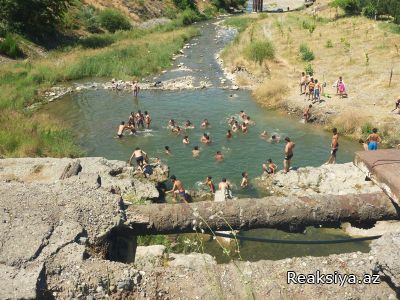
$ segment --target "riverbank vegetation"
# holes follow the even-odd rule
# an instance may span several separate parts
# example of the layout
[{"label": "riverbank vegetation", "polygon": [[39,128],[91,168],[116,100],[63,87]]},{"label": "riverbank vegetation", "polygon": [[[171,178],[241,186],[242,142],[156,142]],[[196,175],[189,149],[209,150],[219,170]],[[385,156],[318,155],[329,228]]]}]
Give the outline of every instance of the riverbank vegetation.
[{"label": "riverbank vegetation", "polygon": [[[246,29],[240,28],[242,32],[228,48],[223,52],[222,56],[229,71],[240,74],[236,84],[251,86],[255,97],[260,104],[272,108],[281,108],[301,117],[304,109],[309,104],[303,95],[299,95],[299,81],[302,70],[310,73],[322,83],[326,83],[323,92],[322,102],[314,104],[312,111],[327,128],[337,127],[341,133],[358,139],[366,137],[373,127],[378,127],[388,147],[400,142],[400,131],[396,125],[399,120],[399,114],[391,113],[396,98],[400,93],[400,74],[398,69],[400,58],[400,38],[394,16],[385,21],[378,21],[362,16],[349,16],[341,9],[330,6],[328,0],[321,0],[317,6],[301,12],[253,17],[250,22],[241,20],[229,21],[230,25],[246,23]],[[274,59],[265,59],[262,64],[254,62],[246,53],[247,47],[256,41],[271,40],[277,53]],[[341,98],[336,95],[336,88],[332,87],[339,76],[343,76],[348,92],[348,98]]]},{"label": "riverbank vegetation", "polygon": [[[143,1],[134,1],[129,4],[134,13],[126,14],[125,8],[117,7],[113,1],[106,4],[111,8],[104,8],[102,0],[90,1],[93,5],[77,0],[50,1],[46,0],[17,2],[9,0],[0,0],[0,90],[0,157],[42,156],[71,157],[82,155],[71,134],[60,121],[56,120],[40,111],[32,113],[29,108],[34,104],[43,101],[43,92],[52,86],[90,77],[114,77],[120,79],[139,79],[150,74],[157,73],[170,66],[172,55],[178,51],[188,39],[198,34],[197,30],[185,26],[209,17],[215,10],[208,8],[208,15],[199,10],[194,1],[174,0],[159,3],[164,10],[158,16],[156,8]],[[205,1],[202,8],[215,7],[217,13],[229,5],[227,1],[211,2]],[[165,16],[173,19],[151,23],[145,26],[133,22],[152,18]],[[235,5],[244,1],[233,1]],[[2,54],[7,62],[2,62]],[[12,61],[19,58],[25,59]]]}]

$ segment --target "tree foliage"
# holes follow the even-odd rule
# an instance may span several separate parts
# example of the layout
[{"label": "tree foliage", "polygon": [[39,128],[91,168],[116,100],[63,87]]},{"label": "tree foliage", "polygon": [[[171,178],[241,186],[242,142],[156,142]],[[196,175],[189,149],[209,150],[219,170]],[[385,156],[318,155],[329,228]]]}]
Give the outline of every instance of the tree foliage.
[{"label": "tree foliage", "polygon": [[334,0],[331,2],[331,6],[343,9],[347,15],[355,15],[362,14],[368,17],[373,18],[376,16],[385,15],[392,16],[395,23],[400,24],[400,0]]},{"label": "tree foliage", "polygon": [[132,27],[130,22],[128,18],[120,13],[119,11],[112,9],[106,9],[102,11],[101,11],[99,15],[99,17],[100,25],[104,28],[113,33],[114,32],[118,30],[128,30]]},{"label": "tree foliage", "polygon": [[0,0],[0,21],[4,26],[10,30],[25,32],[39,36],[55,29],[61,22],[64,14],[68,7],[72,2],[72,0]]}]

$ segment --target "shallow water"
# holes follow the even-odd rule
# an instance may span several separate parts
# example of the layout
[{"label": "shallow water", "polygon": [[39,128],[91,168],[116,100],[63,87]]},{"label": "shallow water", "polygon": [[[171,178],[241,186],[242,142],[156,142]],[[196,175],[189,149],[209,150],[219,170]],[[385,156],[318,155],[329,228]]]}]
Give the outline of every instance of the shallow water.
[{"label": "shallow water", "polygon": [[[232,240],[230,244],[225,243],[227,240],[220,239],[221,244],[217,243],[211,236],[201,235],[203,242],[204,252],[213,255],[218,263],[224,263],[228,262],[232,259],[240,259],[236,249],[240,249],[240,258],[246,261],[269,260],[277,260],[291,257],[314,256],[325,256],[333,254],[338,254],[346,252],[369,252],[369,242],[362,242],[339,244],[305,245],[294,245],[265,243],[250,241],[238,241],[238,245]],[[340,229],[307,227],[304,233],[289,233],[274,229],[257,229],[239,232],[241,236],[254,237],[262,237],[272,239],[285,240],[328,240],[343,239],[350,238]],[[188,245],[192,245],[190,249],[197,250],[197,246],[192,244],[196,243],[200,246],[200,239],[194,234],[187,235]],[[222,249],[221,245],[231,251],[228,256]],[[184,252],[183,248],[178,252]],[[202,252],[201,249],[196,252]]]},{"label": "shallow water", "polygon": [[[59,101],[47,105],[45,109],[70,124],[87,156],[102,156],[108,159],[127,160],[135,147],[140,147],[152,157],[158,157],[170,167],[170,173],[181,179],[187,189],[199,189],[206,176],[212,175],[216,184],[222,177],[226,177],[237,186],[240,185],[241,173],[246,170],[251,178],[261,175],[261,164],[270,157],[282,169],[284,143],[272,144],[260,138],[260,133],[264,130],[284,137],[289,136],[296,144],[292,165],[296,167],[311,166],[318,166],[325,162],[329,156],[331,135],[321,129],[301,122],[284,114],[264,109],[255,102],[248,91],[233,91],[221,88],[221,79],[223,74],[216,61],[214,56],[232,36],[231,32],[216,39],[216,27],[211,24],[202,24],[202,35],[192,41],[196,46],[185,50],[185,56],[178,59],[175,64],[183,63],[194,71],[190,72],[168,72],[151,80],[163,80],[184,75],[194,76],[197,81],[208,79],[214,84],[212,88],[201,90],[172,92],[164,91],[142,91],[137,99],[131,93],[102,90],[91,90],[70,95]],[[323,246],[314,246],[307,248],[303,246],[270,246],[254,242],[244,242],[241,247],[242,255],[249,259],[271,258],[293,256],[299,253],[324,255],[330,251],[346,252],[355,250],[366,251],[367,243],[348,244],[340,245],[335,248],[330,245],[323,250]],[[143,131],[135,136],[126,135],[121,139],[115,139],[116,129],[120,122],[127,120],[130,113],[139,109],[149,111],[153,120],[151,131]],[[227,140],[224,135],[228,129],[226,119],[231,115],[237,116],[240,110],[245,110],[255,123],[245,135],[240,133],[234,134],[233,140]],[[187,118],[194,123],[196,128],[185,132],[191,140],[191,145],[182,145],[183,134],[179,136],[170,132],[166,127],[167,123],[173,117],[181,126]],[[351,161],[358,144],[341,137],[338,158],[339,163]],[[334,231],[310,231],[309,236],[314,239],[343,236],[343,231]],[[237,188],[233,191],[238,197],[255,196],[263,196],[263,192],[252,188],[245,190]],[[244,234],[284,237],[286,233],[270,230],[253,230]],[[207,146],[200,144],[199,139],[204,132],[210,133],[213,143]],[[214,242],[209,242],[206,248],[209,253],[218,256],[221,252]],[[191,150],[194,145],[200,145],[201,153],[199,158],[192,158]],[[226,160],[217,163],[213,157],[216,151],[222,151]],[[208,119],[211,127],[203,131],[199,126],[204,117]],[[164,155],[164,146],[170,146],[173,156]]]}]

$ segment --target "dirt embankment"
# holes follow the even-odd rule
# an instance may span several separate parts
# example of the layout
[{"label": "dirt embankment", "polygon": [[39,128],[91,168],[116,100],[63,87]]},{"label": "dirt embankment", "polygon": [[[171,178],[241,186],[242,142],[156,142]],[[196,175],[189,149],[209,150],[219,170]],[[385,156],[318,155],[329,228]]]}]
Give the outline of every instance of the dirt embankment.
[{"label": "dirt embankment", "polygon": [[[384,138],[385,143],[390,146],[400,143],[400,131],[397,125],[400,120],[400,114],[393,112],[395,100],[400,94],[400,74],[398,70],[400,35],[390,31],[390,24],[379,22],[362,17],[345,17],[335,18],[337,12],[328,6],[328,0],[319,0],[311,7],[303,11],[290,13],[253,16],[249,26],[221,56],[227,72],[240,87],[250,88],[258,102],[273,109],[280,108],[297,117],[302,117],[305,108],[311,103],[305,95],[300,95],[299,85],[301,71],[313,70],[313,76],[324,86],[320,103],[314,103],[311,112],[316,123],[322,124],[327,128],[337,127],[340,133],[357,138],[365,137],[373,127],[377,127]],[[270,40],[275,48],[275,58],[261,64],[252,62],[245,53],[249,45],[256,41]],[[336,93],[335,81],[342,75],[347,88],[348,98],[340,98]],[[314,58],[307,57],[303,60],[299,51],[301,44],[311,50]]]}]

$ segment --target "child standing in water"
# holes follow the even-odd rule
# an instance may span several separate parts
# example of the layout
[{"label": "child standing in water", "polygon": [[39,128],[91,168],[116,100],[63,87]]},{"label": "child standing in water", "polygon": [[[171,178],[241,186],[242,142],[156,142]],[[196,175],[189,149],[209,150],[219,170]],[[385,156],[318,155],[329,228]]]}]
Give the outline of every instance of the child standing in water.
[{"label": "child standing in water", "polygon": [[207,185],[210,190],[210,192],[214,194],[215,192],[215,186],[212,180],[212,177],[211,176],[207,176],[205,183]]},{"label": "child standing in water", "polygon": [[242,177],[241,186],[243,189],[248,187],[248,176],[247,172],[242,172]]},{"label": "child standing in water", "polygon": [[151,120],[151,118],[148,112],[146,110],[144,113],[144,119],[147,130],[148,129],[150,128]]}]

